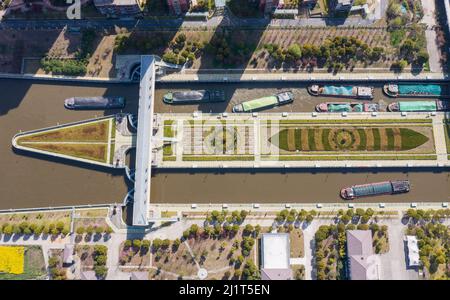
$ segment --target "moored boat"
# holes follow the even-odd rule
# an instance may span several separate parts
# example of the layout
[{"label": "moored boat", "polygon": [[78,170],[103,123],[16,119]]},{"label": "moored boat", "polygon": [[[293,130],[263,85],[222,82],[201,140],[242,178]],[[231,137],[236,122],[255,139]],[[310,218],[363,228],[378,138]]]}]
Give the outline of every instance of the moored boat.
[{"label": "moored boat", "polygon": [[64,106],[68,109],[119,109],[125,106],[125,97],[113,96],[107,97],[101,96],[96,97],[73,97],[65,99]]},{"label": "moored boat", "polygon": [[375,103],[369,103],[347,102],[324,102],[326,103],[321,103],[316,106],[316,111],[319,112],[379,112],[379,104]]},{"label": "moored boat", "polygon": [[340,193],[341,197],[346,200],[352,200],[356,198],[369,196],[386,195],[390,195],[397,194],[406,193],[410,191],[410,184],[408,180],[399,180],[397,181],[387,181],[383,182],[350,186],[352,187],[343,188]]},{"label": "moored boat", "polygon": [[388,105],[388,111],[393,112],[431,112],[450,111],[450,101],[434,100],[432,101],[404,101],[394,102]]},{"label": "moored boat", "polygon": [[194,90],[190,91],[185,91],[169,92],[165,94],[163,98],[163,102],[170,104],[192,104],[201,103],[216,102],[220,102],[225,101],[225,92],[222,90]]},{"label": "moored boat", "polygon": [[292,91],[284,91],[286,92],[281,92],[271,96],[261,98],[248,101],[235,105],[232,110],[234,113],[249,112],[258,111],[263,109],[267,109],[278,106],[294,102],[294,97]]},{"label": "moored boat", "polygon": [[433,84],[411,83],[390,83],[384,85],[383,90],[386,95],[390,97],[419,97],[417,98],[424,97],[449,97],[448,92],[445,90],[443,85],[439,84]]},{"label": "moored boat", "polygon": [[307,89],[310,94],[314,96],[321,96],[340,97],[360,99],[373,99],[374,95],[374,88],[370,86],[344,86],[322,85],[310,85]]}]

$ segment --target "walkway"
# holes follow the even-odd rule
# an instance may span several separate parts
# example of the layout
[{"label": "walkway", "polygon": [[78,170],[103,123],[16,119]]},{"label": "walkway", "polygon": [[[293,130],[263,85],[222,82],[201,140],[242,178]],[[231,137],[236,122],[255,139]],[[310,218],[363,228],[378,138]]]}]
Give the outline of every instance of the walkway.
[{"label": "walkway", "polygon": [[440,61],[440,52],[438,48],[436,39],[437,39],[436,31],[433,29],[436,25],[435,12],[435,2],[428,0],[421,0],[424,12],[424,16],[421,22],[427,26],[425,33],[426,38],[427,42],[427,48],[429,55],[429,63],[431,72],[442,72],[442,69]]}]

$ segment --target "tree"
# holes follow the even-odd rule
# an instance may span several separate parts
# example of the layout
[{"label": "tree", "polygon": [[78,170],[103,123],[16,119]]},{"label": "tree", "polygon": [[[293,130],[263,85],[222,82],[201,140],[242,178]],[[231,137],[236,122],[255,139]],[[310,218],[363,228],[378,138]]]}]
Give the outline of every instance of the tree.
[{"label": "tree", "polygon": [[197,236],[198,232],[199,232],[199,228],[197,224],[192,224],[189,230],[189,233],[192,235]]},{"label": "tree", "polygon": [[59,233],[61,233],[65,226],[65,223],[62,221],[58,221],[55,226],[55,227]]},{"label": "tree", "polygon": [[151,244],[149,240],[143,240],[141,244],[141,248],[145,253],[149,251],[150,247],[150,243]]},{"label": "tree", "polygon": [[107,254],[107,247],[103,245],[95,245],[94,248],[94,252],[95,256],[103,255],[106,256]]},{"label": "tree", "polygon": [[419,64],[424,64],[429,61],[429,55],[427,51],[425,50],[421,50],[417,55],[416,62]]},{"label": "tree", "polygon": [[54,268],[58,266],[59,262],[59,260],[57,256],[51,256],[48,261],[48,264],[50,268]]},{"label": "tree", "polygon": [[297,44],[295,43],[288,47],[288,52],[292,57],[294,60],[298,60],[302,56],[302,52],[300,46]]},{"label": "tree", "polygon": [[177,251],[181,243],[180,238],[179,240],[178,238],[174,240],[172,244],[172,247],[174,251]]},{"label": "tree", "polygon": [[77,226],[76,233],[80,235],[81,235],[85,233],[85,228],[83,226],[79,226],[78,228]]},{"label": "tree", "polygon": [[164,239],[161,244],[161,247],[164,249],[168,249],[170,247],[170,243],[171,243],[169,239]]},{"label": "tree", "polygon": [[351,221],[351,217],[347,214],[346,214],[341,217],[341,221],[345,224],[347,224]]},{"label": "tree", "polygon": [[124,247],[128,249],[129,248],[132,246],[132,241],[130,240],[126,240],[124,243]]},{"label": "tree", "polygon": [[142,241],[139,239],[134,239],[132,243],[133,244],[133,248],[138,249],[140,249]]},{"label": "tree", "polygon": [[254,231],[254,229],[252,225],[251,224],[247,224],[244,228],[244,234],[249,235]]},{"label": "tree", "polygon": [[106,277],[108,270],[104,265],[99,265],[94,267],[94,271],[97,277],[101,279],[104,279]]},{"label": "tree", "polygon": [[98,265],[106,265],[106,263],[107,257],[104,255],[99,255],[95,257],[95,264]]},{"label": "tree", "polygon": [[86,232],[88,235],[92,235],[94,231],[94,227],[91,225],[90,225],[86,228]]}]

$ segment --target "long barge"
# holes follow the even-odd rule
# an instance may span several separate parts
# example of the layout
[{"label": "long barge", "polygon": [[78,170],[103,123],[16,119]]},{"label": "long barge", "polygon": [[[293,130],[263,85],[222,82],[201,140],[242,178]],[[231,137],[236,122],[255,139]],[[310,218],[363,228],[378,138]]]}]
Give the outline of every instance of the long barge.
[{"label": "long barge", "polygon": [[404,101],[394,102],[388,105],[387,110],[391,112],[441,112],[450,111],[450,101],[435,100],[433,101]]},{"label": "long barge", "polygon": [[410,191],[410,184],[408,180],[399,180],[397,181],[387,181],[376,183],[366,184],[360,185],[356,185],[342,189],[340,193],[341,197],[346,200],[351,200],[362,197],[384,195],[392,195],[397,194],[406,193]]},{"label": "long barge", "polygon": [[281,92],[271,96],[261,98],[248,101],[235,105],[232,110],[234,113],[251,112],[267,109],[291,103],[294,101],[294,94],[290,91],[284,91],[286,92]]},{"label": "long barge", "polygon": [[324,103],[317,104],[315,108],[317,112],[331,112],[329,113],[336,112],[378,112],[380,109],[379,104],[375,103],[368,103],[349,102],[351,103],[345,102],[328,102]]},{"label": "long barge", "polygon": [[383,91],[387,96],[395,98],[400,97],[408,97],[425,98],[450,97],[447,87],[441,84],[433,84],[411,83],[391,83],[383,85]]},{"label": "long barge", "polygon": [[120,109],[125,107],[125,97],[113,96],[107,97],[99,96],[97,97],[73,97],[65,99],[64,106],[68,109]]},{"label": "long barge", "polygon": [[323,85],[319,85],[315,84],[308,87],[307,89],[310,94],[314,96],[320,96],[339,97],[348,98],[361,99],[372,100],[374,96],[374,87],[368,86],[343,86]]},{"label": "long barge", "polygon": [[169,104],[193,104],[204,103],[217,102],[221,102],[225,101],[225,92],[222,90],[194,90],[190,91],[186,91],[170,92],[166,93],[163,97],[163,102]]}]

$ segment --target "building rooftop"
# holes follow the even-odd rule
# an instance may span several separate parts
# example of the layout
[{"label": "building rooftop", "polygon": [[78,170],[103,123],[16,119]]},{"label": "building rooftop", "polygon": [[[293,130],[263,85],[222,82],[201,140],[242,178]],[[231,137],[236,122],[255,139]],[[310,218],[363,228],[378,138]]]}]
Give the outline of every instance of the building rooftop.
[{"label": "building rooftop", "polygon": [[379,279],[379,265],[378,256],[374,255],[372,243],[372,234],[370,230],[349,230],[347,233],[347,253],[349,258],[350,276],[351,280],[374,280]]},{"label": "building rooftop", "polygon": [[408,265],[411,267],[419,266],[420,262],[418,243],[416,236],[406,236],[407,245],[408,251]]},{"label": "building rooftop", "polygon": [[268,233],[262,235],[262,268],[269,269],[285,269],[289,268],[290,249],[289,236],[287,233]]}]

